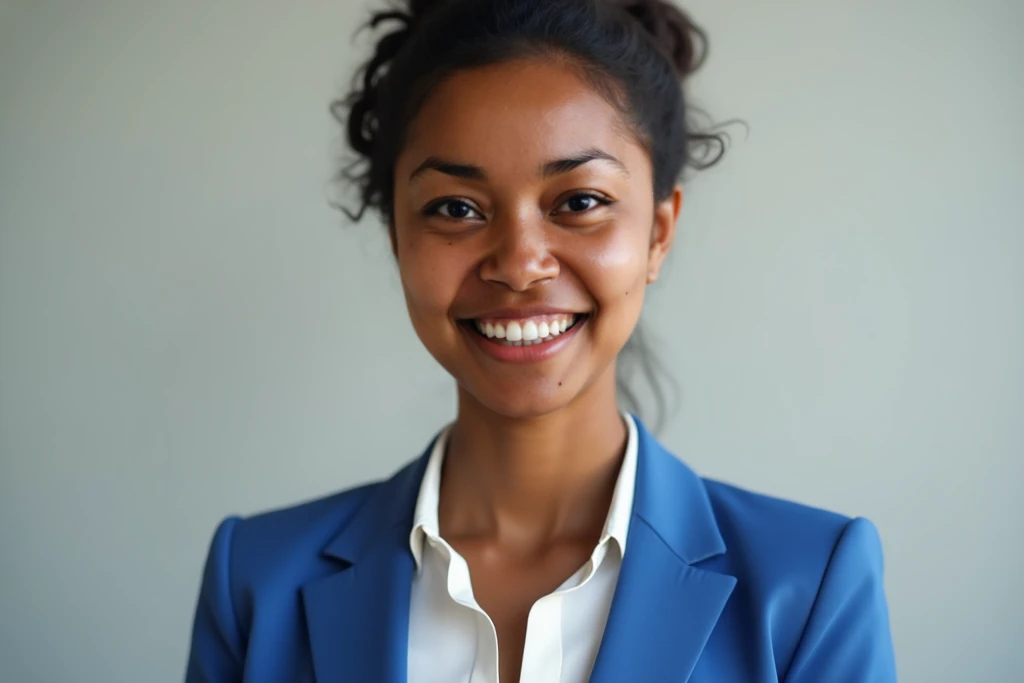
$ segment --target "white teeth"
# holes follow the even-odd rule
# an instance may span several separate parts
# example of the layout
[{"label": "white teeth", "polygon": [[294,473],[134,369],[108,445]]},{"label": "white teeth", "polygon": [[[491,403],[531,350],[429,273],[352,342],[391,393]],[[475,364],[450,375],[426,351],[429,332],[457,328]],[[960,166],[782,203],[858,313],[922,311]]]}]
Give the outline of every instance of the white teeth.
[{"label": "white teeth", "polygon": [[505,345],[520,346],[529,346],[550,341],[562,334],[578,320],[579,315],[569,315],[564,317],[544,320],[539,322],[535,319],[528,319],[521,321],[491,322],[485,322],[478,320],[473,321],[474,328],[482,335],[490,339],[504,340]]}]

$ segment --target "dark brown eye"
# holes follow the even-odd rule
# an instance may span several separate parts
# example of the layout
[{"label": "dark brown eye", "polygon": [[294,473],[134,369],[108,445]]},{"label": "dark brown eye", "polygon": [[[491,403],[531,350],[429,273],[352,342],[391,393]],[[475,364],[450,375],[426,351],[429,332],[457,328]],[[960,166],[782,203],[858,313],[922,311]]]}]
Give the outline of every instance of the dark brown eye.
[{"label": "dark brown eye", "polygon": [[445,204],[441,209],[443,215],[445,206],[447,209],[446,215],[453,218],[463,218],[469,215],[471,211],[470,207],[463,202],[453,201]]},{"label": "dark brown eye", "polygon": [[593,204],[596,204],[596,200],[592,197],[580,195],[570,199],[567,203],[569,210],[575,212],[584,211],[592,207]]},{"label": "dark brown eye", "polygon": [[598,195],[587,193],[581,193],[572,196],[555,210],[555,213],[583,213],[602,205],[609,205],[611,201]]},{"label": "dark brown eye", "polygon": [[439,215],[443,217],[458,220],[469,218],[482,218],[481,214],[468,203],[464,201],[456,199],[447,199],[435,203],[429,206],[424,213],[427,215]]}]

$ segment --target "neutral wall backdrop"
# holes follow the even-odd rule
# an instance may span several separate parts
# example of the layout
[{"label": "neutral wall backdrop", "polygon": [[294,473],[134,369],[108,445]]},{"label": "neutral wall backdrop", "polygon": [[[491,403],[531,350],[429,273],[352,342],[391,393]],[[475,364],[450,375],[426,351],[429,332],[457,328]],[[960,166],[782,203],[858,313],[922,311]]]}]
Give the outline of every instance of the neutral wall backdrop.
[{"label": "neutral wall backdrop", "polygon": [[[454,411],[454,388],[413,336],[383,233],[372,219],[353,227],[327,205],[341,138],[326,109],[370,43],[352,34],[368,6],[346,0],[178,2],[0,2],[0,682],[171,682],[182,678],[202,562],[214,526],[223,516],[279,506],[386,475],[417,453]],[[696,98],[719,118],[742,117],[750,124],[720,167],[690,182],[671,269],[652,291],[645,317],[682,392],[682,404],[663,439],[704,475],[874,520],[887,551],[887,589],[902,681],[1024,681],[1024,523],[1020,490],[1024,449],[1024,59],[1024,1],[689,0],[688,6],[712,35],[713,55],[692,88]]]}]

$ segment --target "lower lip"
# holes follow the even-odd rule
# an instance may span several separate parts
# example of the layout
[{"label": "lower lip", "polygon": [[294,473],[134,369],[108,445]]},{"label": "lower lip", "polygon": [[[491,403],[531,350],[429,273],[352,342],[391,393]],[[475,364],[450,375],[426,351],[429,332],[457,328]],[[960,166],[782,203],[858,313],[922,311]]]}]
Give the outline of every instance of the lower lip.
[{"label": "lower lip", "polygon": [[517,364],[523,364],[537,362],[547,359],[558,353],[568,345],[583,326],[588,322],[589,318],[583,318],[563,333],[549,341],[528,346],[513,346],[500,343],[480,334],[469,324],[461,325],[464,333],[470,336],[480,349],[493,358],[502,362]]}]

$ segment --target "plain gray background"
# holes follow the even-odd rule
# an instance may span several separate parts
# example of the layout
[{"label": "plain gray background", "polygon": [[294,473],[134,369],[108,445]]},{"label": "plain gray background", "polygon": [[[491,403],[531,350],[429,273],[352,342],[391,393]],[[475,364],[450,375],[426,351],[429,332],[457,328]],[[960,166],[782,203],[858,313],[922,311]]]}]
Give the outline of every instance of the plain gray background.
[{"label": "plain gray background", "polygon": [[[5,2],[0,12],[0,681],[102,683],[181,680],[203,557],[216,523],[224,516],[280,506],[385,475],[418,453],[454,410],[452,383],[421,348],[409,324],[384,235],[373,219],[353,227],[328,206],[341,138],[326,109],[371,43],[351,37],[367,6],[346,1]],[[1024,451],[1024,104],[1024,1],[692,0],[687,5],[712,36],[712,58],[692,86],[695,98],[719,118],[742,117],[751,124],[720,167],[690,182],[671,267],[652,292],[645,318],[683,392],[681,408],[663,438],[700,473],[872,520],[880,527],[887,554],[887,585],[900,674],[903,681],[1018,681],[1024,670],[1024,563],[1020,459]]]}]

